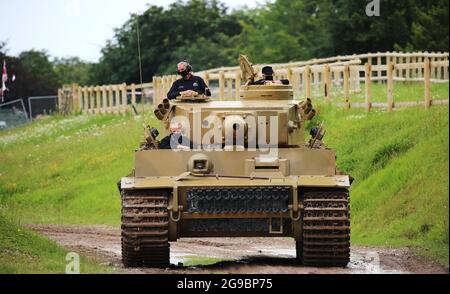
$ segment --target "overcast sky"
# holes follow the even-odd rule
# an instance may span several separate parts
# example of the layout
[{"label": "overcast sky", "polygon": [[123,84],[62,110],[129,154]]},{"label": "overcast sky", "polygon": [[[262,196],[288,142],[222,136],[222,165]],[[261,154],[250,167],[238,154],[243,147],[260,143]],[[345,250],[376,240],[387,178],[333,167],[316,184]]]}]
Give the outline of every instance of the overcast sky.
[{"label": "overcast sky", "polygon": [[[113,29],[121,26],[128,19],[130,14],[143,12],[149,3],[166,7],[171,3],[177,1],[171,0],[36,0],[0,0],[0,41],[7,41],[8,55],[16,55],[25,50],[30,49],[47,50],[50,55],[58,57],[78,56],[87,61],[98,61],[100,54],[100,50],[107,40],[113,38]],[[255,7],[259,2],[264,4],[265,0],[221,0],[232,8],[239,8],[244,4],[250,7]]]}]

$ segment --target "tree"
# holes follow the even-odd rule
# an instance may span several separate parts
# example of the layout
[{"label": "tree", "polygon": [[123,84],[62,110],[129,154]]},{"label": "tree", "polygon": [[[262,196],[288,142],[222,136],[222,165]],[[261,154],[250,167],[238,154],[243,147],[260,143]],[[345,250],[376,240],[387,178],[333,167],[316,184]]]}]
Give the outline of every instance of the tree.
[{"label": "tree", "polygon": [[[33,96],[54,95],[57,93],[58,83],[57,75],[47,53],[43,51],[32,50],[23,52],[17,57],[10,56],[6,55],[6,45],[4,42],[0,47],[0,55],[1,59],[6,61],[9,79],[6,84],[8,91],[5,92],[5,100],[8,101],[21,98],[26,102],[28,97]],[[13,83],[12,79],[13,74],[17,77]]]},{"label": "tree", "polygon": [[340,54],[345,54],[362,53],[378,51],[391,51],[397,46],[401,47],[406,45],[410,39],[410,34],[413,16],[415,1],[411,0],[398,1],[392,0],[384,0],[380,2],[380,16],[376,16],[370,17],[365,14],[365,8],[368,3],[366,0],[357,0],[353,1],[337,0],[335,3],[335,9],[330,21],[330,30],[332,33],[332,43],[335,45],[333,55]]},{"label": "tree", "polygon": [[446,0],[437,0],[435,1],[420,1],[423,2],[415,7],[415,16],[412,25],[411,40],[408,47],[412,50],[439,51],[449,52],[449,2]]},{"label": "tree", "polygon": [[52,63],[57,77],[57,83],[59,87],[65,84],[76,83],[82,85],[86,85],[92,82],[91,73],[92,64],[83,61],[77,57],[71,57],[67,58],[55,58]]},{"label": "tree", "polygon": [[[151,5],[143,14],[138,16],[134,15],[120,28],[116,30],[114,39],[108,42],[102,52],[102,57],[98,65],[93,67],[93,75],[97,82],[104,83],[139,82],[138,48],[137,37],[137,24],[139,24],[140,34],[140,44],[144,78],[148,80],[156,74],[175,72],[174,64],[182,59],[189,59],[197,70],[205,69],[212,65],[225,65],[236,64],[237,55],[236,50],[236,36],[240,35],[242,29],[237,15],[227,13],[227,7],[215,0],[191,0],[186,2],[182,1],[171,4],[168,9]],[[236,56],[230,56],[231,51]]]},{"label": "tree", "polygon": [[285,0],[278,0],[272,3],[268,3],[263,7],[250,12],[249,17],[250,21],[243,24],[244,28],[243,35],[243,45],[244,49],[252,58],[255,62],[262,63],[284,62],[324,56],[328,55],[331,47],[328,28],[326,24],[332,10],[332,2],[327,0],[319,0],[313,1],[299,0],[295,1]]},{"label": "tree", "polygon": [[19,57],[21,65],[20,69],[22,72],[16,74],[18,78],[16,87],[17,89],[18,96],[22,97],[46,95],[50,95],[55,94],[58,87],[58,78],[52,63],[49,59],[49,55],[44,51],[31,50],[20,53]]}]

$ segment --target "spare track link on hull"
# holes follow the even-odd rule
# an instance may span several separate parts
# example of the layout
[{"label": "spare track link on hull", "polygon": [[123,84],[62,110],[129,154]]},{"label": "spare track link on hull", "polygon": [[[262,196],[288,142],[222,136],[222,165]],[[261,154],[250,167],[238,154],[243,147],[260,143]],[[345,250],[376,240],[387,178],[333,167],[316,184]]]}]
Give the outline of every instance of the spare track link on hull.
[{"label": "spare track link on hull", "polygon": [[349,193],[347,189],[309,189],[302,192],[304,209],[303,218],[303,237],[302,243],[298,242],[296,247],[297,251],[297,257],[302,260],[304,265],[313,266],[345,266],[349,263],[350,257],[350,224],[349,201]]},{"label": "spare track link on hull", "polygon": [[122,224],[121,228],[122,254],[122,260],[125,267],[165,267],[169,266],[170,258],[170,251],[168,239],[169,214],[167,209],[168,203],[168,191],[162,190],[135,190],[127,191],[123,190],[121,193],[122,203]]}]

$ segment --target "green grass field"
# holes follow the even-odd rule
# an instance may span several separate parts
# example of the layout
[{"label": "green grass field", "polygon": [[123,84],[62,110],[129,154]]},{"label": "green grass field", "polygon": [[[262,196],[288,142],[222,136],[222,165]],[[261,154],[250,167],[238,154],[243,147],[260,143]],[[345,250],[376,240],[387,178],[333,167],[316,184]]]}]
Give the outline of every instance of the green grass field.
[{"label": "green grass field", "polygon": [[[31,273],[65,273],[66,267],[71,259],[66,260],[67,251],[52,241],[35,233],[21,227],[9,221],[4,217],[0,215],[0,273],[7,273],[11,274],[18,273],[22,274]],[[79,261],[80,273],[105,273],[114,272],[111,268],[99,265],[96,262],[81,256]]]},{"label": "green grass field", "polygon": [[320,105],[319,110],[320,114],[315,118],[315,122],[324,121],[327,129],[326,140],[327,145],[337,150],[337,161],[339,168],[351,174],[355,179],[351,192],[352,238],[352,243],[357,244],[397,246],[410,246],[415,248],[419,254],[435,259],[448,266],[449,217],[449,179],[449,137],[448,106],[433,107],[429,112],[421,108],[407,108],[388,113],[380,110],[366,114],[360,109],[347,111]]},{"label": "green grass field", "polygon": [[[118,180],[129,173],[133,166],[133,151],[142,139],[144,122],[159,126],[152,116],[142,116],[138,118],[108,115],[94,116],[79,115],[67,117],[48,117],[27,126],[0,132],[0,231],[0,272],[31,271],[52,271],[57,268],[53,262],[60,259],[64,252],[52,242],[28,232],[23,235],[15,232],[21,224],[99,224],[118,225],[120,221],[120,200],[116,185]],[[315,101],[319,113],[314,122],[324,121],[327,131],[325,141],[328,146],[336,149],[339,168],[352,175],[356,179],[351,191],[352,227],[352,244],[414,247],[418,254],[428,257],[448,266],[448,240],[449,144],[448,106],[436,106],[427,111],[420,107],[399,109],[387,114],[385,110],[375,110],[368,114],[362,109],[352,109],[348,111]],[[42,264],[28,270],[21,266],[15,267],[15,257],[9,253],[14,249],[13,242],[23,242],[24,253],[29,239],[39,240],[39,244],[30,248],[33,256],[38,256],[42,250]],[[28,255],[20,253],[17,258],[25,265]]]},{"label": "green grass field", "polygon": [[[424,101],[424,95],[425,91],[423,82],[395,82],[394,87],[393,96],[394,102],[409,102]],[[387,102],[387,87],[386,83],[371,83],[371,90],[372,102]],[[449,99],[449,83],[444,83],[442,84],[431,84],[430,90],[431,98],[434,100],[442,100]],[[360,88],[362,90],[357,93],[350,93],[350,103],[360,103],[365,101],[365,86],[362,82]],[[343,93],[343,89],[335,87],[332,90],[332,100],[335,102],[344,102]],[[322,94],[322,90],[320,90],[319,94]],[[316,98],[319,100],[323,98]]]},{"label": "green grass field", "polygon": [[57,117],[47,118],[32,125],[13,130],[1,135],[0,144],[1,159],[0,196],[1,209],[11,218],[21,223],[98,224],[119,224],[119,197],[116,182],[131,171],[133,164],[133,150],[137,148],[142,133],[142,121],[136,121],[131,117],[111,116],[75,116],[67,118]]}]

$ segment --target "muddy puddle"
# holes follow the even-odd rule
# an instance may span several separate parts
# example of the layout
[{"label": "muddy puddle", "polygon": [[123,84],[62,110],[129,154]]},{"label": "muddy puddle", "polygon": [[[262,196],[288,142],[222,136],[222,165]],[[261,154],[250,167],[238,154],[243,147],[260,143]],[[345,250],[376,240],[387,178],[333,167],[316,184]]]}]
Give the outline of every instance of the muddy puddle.
[{"label": "muddy puddle", "polygon": [[69,250],[81,254],[92,257],[102,263],[116,268],[118,273],[194,273],[198,274],[205,273],[269,274],[281,274],[285,273],[294,274],[389,274],[412,273],[448,273],[448,269],[419,257],[415,256],[406,248],[395,249],[382,247],[373,247],[351,246],[351,260],[347,268],[328,268],[306,267],[297,264],[295,258],[295,241],[290,238],[217,238],[183,239],[171,243],[171,266],[166,269],[135,269],[123,268],[121,261],[120,228],[105,226],[71,226],[49,225],[33,225],[28,227],[54,240]]}]

